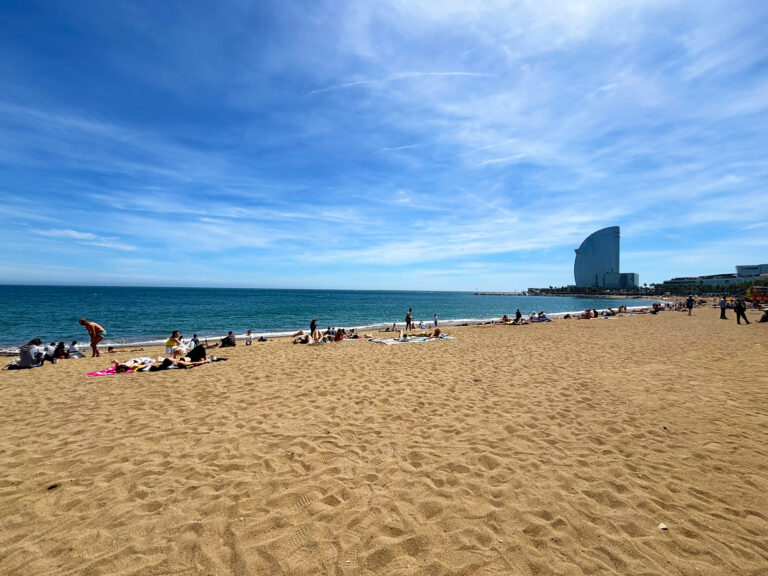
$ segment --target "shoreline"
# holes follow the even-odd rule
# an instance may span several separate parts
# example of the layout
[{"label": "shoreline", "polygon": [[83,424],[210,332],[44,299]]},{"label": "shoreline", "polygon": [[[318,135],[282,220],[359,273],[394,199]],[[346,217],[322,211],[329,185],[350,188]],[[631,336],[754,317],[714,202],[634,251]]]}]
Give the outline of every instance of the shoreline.
[{"label": "shoreline", "polygon": [[[106,339],[99,344],[99,349],[105,351],[109,347],[120,349],[135,347],[158,347],[163,346],[167,339],[144,339],[136,336],[136,339],[116,341]],[[488,318],[479,318],[439,319],[439,327],[470,326],[484,325],[500,321],[501,316]],[[382,328],[391,328],[394,324],[395,330],[404,329],[405,321],[400,322],[369,324],[355,326],[337,325],[331,327],[336,328],[342,327],[348,330],[354,329],[358,333],[369,331],[382,332]],[[305,327],[297,327],[292,330],[252,332],[253,339],[264,337],[269,339],[290,337],[298,331],[308,329]],[[0,345],[0,357],[12,357],[18,355],[19,347],[11,345]],[[197,335],[201,342],[209,340],[214,343],[226,336],[227,331],[222,331],[219,335]],[[548,317],[555,319],[562,318],[567,315],[581,314],[583,310],[570,311],[547,313]],[[86,353],[90,350],[87,340],[78,340],[78,346],[81,352]],[[648,308],[650,306],[628,306],[627,311],[636,311]],[[238,341],[245,339],[246,333],[234,334]],[[431,328],[435,325],[431,322],[424,322],[426,328]],[[655,301],[664,304],[672,300],[657,300]],[[601,313],[611,306],[597,310]],[[523,312],[523,317],[527,318],[530,314]],[[188,341],[191,336],[182,334]],[[44,345],[48,341],[43,341]]]}]

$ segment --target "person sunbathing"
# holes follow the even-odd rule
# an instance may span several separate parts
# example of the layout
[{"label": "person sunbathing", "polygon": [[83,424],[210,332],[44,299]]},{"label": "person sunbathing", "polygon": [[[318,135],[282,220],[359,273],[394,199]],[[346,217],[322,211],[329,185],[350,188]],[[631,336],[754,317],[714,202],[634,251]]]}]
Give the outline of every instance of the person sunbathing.
[{"label": "person sunbathing", "polygon": [[114,361],[115,371],[119,373],[131,371],[136,371],[153,365],[155,361],[153,358],[145,357],[138,357],[134,358],[131,358],[122,362]]},{"label": "person sunbathing", "polygon": [[306,333],[302,330],[301,330],[294,334],[293,344],[307,344],[323,342],[333,341],[334,337],[329,335],[324,336],[322,332],[316,329],[313,334]]},{"label": "person sunbathing", "polygon": [[183,351],[178,349],[174,351],[173,357],[164,359],[159,365],[153,365],[148,371],[155,371],[171,369],[172,367],[179,368],[189,368],[199,366],[206,363],[215,362],[227,359],[223,358],[217,358],[214,356],[207,356],[206,349],[203,345],[196,346],[185,355]]},{"label": "person sunbathing", "polygon": [[427,331],[419,333],[414,333],[409,336],[411,337],[418,337],[435,338],[439,338],[442,332],[440,328],[435,328],[434,331]]}]

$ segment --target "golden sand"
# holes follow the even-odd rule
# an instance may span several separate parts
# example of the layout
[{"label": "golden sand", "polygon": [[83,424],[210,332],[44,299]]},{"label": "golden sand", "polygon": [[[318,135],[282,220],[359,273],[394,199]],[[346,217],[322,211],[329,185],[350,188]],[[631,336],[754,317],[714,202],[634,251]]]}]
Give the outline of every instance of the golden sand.
[{"label": "golden sand", "polygon": [[391,346],[360,342],[295,347],[286,339],[216,351],[230,360],[193,369],[85,379],[84,373],[109,366],[109,358],[70,360],[32,370],[0,373],[0,574],[336,574],[341,575],[404,574],[671,574],[768,574],[768,325],[738,326],[709,308],[695,311],[588,321],[570,320],[532,326],[482,326],[447,329],[455,340]]}]

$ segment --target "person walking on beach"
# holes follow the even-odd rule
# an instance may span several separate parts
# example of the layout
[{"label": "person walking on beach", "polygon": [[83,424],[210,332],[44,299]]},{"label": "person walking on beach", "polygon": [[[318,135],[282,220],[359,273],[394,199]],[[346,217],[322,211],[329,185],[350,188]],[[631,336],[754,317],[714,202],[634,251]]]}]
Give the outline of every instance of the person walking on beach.
[{"label": "person walking on beach", "polygon": [[435,312],[434,317],[434,326],[437,327],[438,325],[438,316]]},{"label": "person walking on beach", "polygon": [[412,329],[413,325],[412,324],[412,308],[409,308],[407,313],[405,317],[405,329],[406,331]]},{"label": "person walking on beach", "polygon": [[96,357],[100,356],[97,346],[99,342],[103,340],[106,332],[102,326],[95,322],[91,322],[84,318],[79,318],[79,324],[85,327],[90,337],[90,344],[92,351],[92,357]]},{"label": "person walking on beach", "polygon": [[688,310],[688,315],[691,316],[692,314],[692,310],[694,306],[694,299],[692,295],[689,295],[685,301],[685,305]]},{"label": "person walking on beach", "polygon": [[726,310],[727,306],[726,296],[724,295],[719,302],[720,314],[720,319],[725,319],[727,320],[726,314]]},{"label": "person walking on beach", "polygon": [[739,298],[736,302],[734,306],[734,311],[736,314],[737,324],[741,324],[740,319],[743,318],[746,324],[750,324],[745,314],[746,308],[744,301]]}]

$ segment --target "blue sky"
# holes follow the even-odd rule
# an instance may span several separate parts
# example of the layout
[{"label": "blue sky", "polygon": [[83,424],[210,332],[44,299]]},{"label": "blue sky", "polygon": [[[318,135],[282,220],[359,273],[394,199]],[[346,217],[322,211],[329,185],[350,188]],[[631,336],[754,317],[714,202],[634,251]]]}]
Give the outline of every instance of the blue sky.
[{"label": "blue sky", "polygon": [[0,283],[472,290],[512,290],[573,283],[573,250],[592,231],[617,224],[622,230],[622,271],[639,273],[641,282],[657,282],[673,276],[733,272],[736,264],[768,263],[768,2],[555,1],[205,2],[39,2],[27,0],[0,5]]}]

